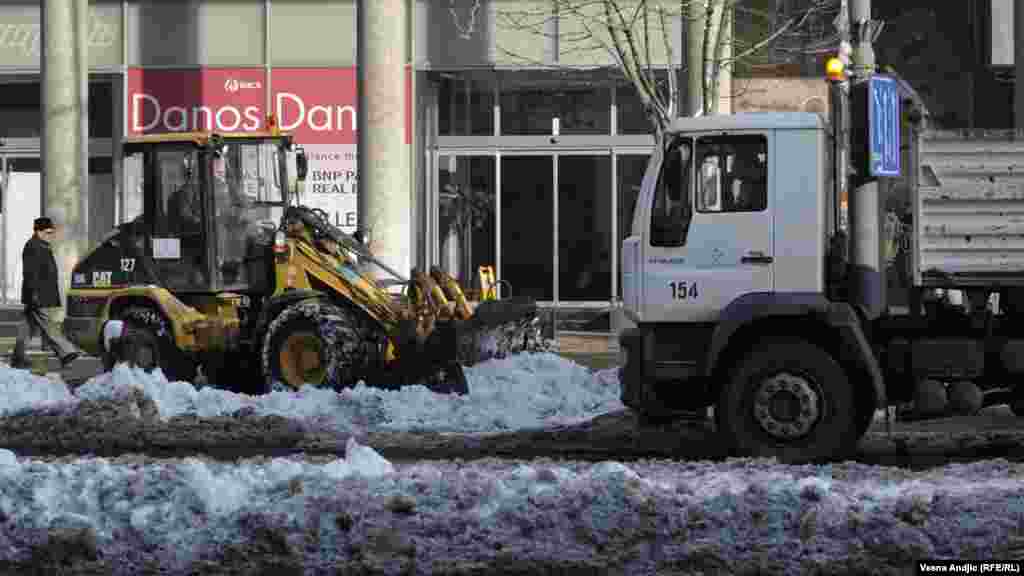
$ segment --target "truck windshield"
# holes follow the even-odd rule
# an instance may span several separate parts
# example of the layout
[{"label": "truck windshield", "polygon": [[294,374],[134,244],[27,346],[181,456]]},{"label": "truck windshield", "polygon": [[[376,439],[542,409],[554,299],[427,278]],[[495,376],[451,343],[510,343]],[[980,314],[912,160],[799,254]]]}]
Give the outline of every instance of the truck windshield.
[{"label": "truck windshield", "polygon": [[216,268],[220,285],[228,286],[248,283],[245,277],[245,259],[253,250],[264,224],[272,225],[280,216],[284,202],[283,187],[280,171],[279,146],[277,142],[228,142],[211,156],[211,165],[215,234],[217,239]]}]

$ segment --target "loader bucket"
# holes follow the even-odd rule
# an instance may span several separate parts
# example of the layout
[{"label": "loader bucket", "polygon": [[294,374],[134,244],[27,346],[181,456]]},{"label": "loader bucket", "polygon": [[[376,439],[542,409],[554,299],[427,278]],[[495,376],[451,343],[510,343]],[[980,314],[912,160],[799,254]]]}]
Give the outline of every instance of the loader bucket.
[{"label": "loader bucket", "polygon": [[501,358],[521,352],[534,352],[549,351],[554,347],[541,336],[541,325],[536,302],[526,296],[500,300],[490,300],[481,302],[460,332],[458,346],[458,359],[460,363],[469,366],[491,358]]},{"label": "loader bucket", "polygon": [[519,297],[500,300],[485,300],[478,305],[469,321],[474,328],[492,328],[510,322],[517,322],[527,318],[531,319],[537,316],[538,308],[535,301],[527,297]]}]

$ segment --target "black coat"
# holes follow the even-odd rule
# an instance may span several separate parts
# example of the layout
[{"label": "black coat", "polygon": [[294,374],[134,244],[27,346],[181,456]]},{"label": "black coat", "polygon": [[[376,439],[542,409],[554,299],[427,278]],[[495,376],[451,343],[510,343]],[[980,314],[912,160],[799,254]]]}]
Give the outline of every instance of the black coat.
[{"label": "black coat", "polygon": [[43,308],[48,307],[58,307],[62,305],[59,290],[59,280],[56,262],[49,243],[33,235],[24,246],[22,257],[23,261],[23,279],[21,297],[22,303],[27,307]]}]

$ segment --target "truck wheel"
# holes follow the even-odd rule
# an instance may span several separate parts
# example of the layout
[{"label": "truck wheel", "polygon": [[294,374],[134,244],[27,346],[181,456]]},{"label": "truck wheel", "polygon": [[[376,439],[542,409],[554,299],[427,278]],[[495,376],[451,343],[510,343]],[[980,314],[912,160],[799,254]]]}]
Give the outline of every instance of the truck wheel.
[{"label": "truck wheel", "polygon": [[297,390],[307,383],[319,387],[331,387],[337,390],[355,385],[357,381],[359,368],[365,365],[366,353],[356,318],[350,313],[336,306],[327,303],[306,301],[289,306],[269,325],[265,338],[262,353],[263,372],[266,376],[263,393],[271,392],[274,382],[280,382],[290,389]]},{"label": "truck wheel", "polygon": [[168,380],[172,382],[179,381],[192,382],[196,374],[195,364],[187,355],[177,348],[168,322],[158,311],[146,306],[134,306],[124,309],[118,317],[125,322],[128,334],[124,345],[126,354],[130,356],[129,362],[149,370],[158,365]]},{"label": "truck wheel", "polygon": [[262,393],[264,389],[260,358],[254,349],[246,348],[229,352],[211,354],[204,358],[202,366],[208,385],[218,389],[228,390],[233,392],[254,395]]},{"label": "truck wheel", "polygon": [[1024,417],[1024,384],[1019,384],[1013,389],[1010,400],[1009,407],[1016,417]]},{"label": "truck wheel", "polygon": [[818,347],[800,339],[778,339],[759,344],[734,371],[729,382],[723,386],[715,412],[719,431],[738,456],[775,457],[786,464],[842,458],[856,448],[858,427],[863,425],[856,416],[853,390],[845,373],[831,356]]}]

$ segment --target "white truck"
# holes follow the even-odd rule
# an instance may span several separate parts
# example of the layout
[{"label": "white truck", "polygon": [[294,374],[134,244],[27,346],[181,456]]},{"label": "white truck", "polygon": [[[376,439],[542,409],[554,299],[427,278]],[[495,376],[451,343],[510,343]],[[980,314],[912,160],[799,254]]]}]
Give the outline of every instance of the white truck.
[{"label": "white truck", "polygon": [[[624,314],[636,325],[620,333],[622,400],[645,421],[669,419],[713,406],[717,430],[736,455],[775,457],[786,463],[841,458],[853,451],[880,408],[910,406],[919,418],[971,413],[986,405],[1008,403],[1018,415],[1024,415],[1024,269],[1023,246],[1024,196],[1018,183],[971,176],[971,167],[960,166],[942,187],[928,166],[922,172],[929,176],[911,187],[913,223],[908,309],[870,314],[863,289],[849,289],[856,272],[846,255],[863,249],[878,250],[881,233],[864,234],[851,225],[847,244],[837,224],[834,142],[828,123],[815,113],[745,113],[679,119],[651,157],[635,207],[630,231],[622,246],[622,281]],[[964,293],[964,307],[934,297],[947,289]],[[981,146],[980,165],[989,157]],[[910,162],[915,177],[921,167]]]}]

